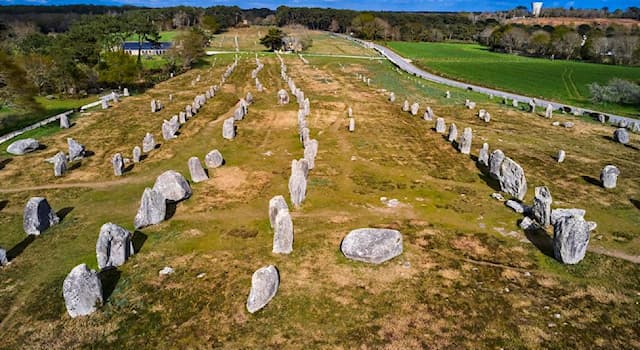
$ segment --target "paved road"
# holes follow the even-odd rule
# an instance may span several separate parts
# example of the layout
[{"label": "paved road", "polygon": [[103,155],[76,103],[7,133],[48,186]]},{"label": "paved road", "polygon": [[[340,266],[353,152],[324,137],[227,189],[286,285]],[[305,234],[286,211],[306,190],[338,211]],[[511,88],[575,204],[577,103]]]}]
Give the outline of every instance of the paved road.
[{"label": "paved road", "polygon": [[[430,81],[450,86],[482,93],[488,95],[492,95],[498,97],[506,97],[512,100],[514,99],[521,103],[527,104],[533,99],[525,96],[498,90],[475,85],[457,81],[429,73],[411,64],[404,58],[386,47],[345,35],[335,34],[341,37],[358,43],[368,48],[374,49],[398,67],[408,73]],[[640,120],[578,107],[573,106],[536,98],[535,101],[537,106],[546,108],[548,104],[551,104],[555,110],[563,109],[566,113],[590,114],[594,116],[601,114],[607,117],[608,122],[615,125],[625,124],[629,129],[640,130]]]}]

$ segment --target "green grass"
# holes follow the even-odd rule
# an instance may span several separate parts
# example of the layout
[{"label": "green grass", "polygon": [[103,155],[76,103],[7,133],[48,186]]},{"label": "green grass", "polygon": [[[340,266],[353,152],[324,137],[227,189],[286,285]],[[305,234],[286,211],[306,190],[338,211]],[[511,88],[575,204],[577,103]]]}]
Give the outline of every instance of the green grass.
[{"label": "green grass", "polygon": [[603,84],[614,78],[621,78],[640,82],[640,67],[616,66],[561,60],[554,60],[524,57],[488,51],[486,47],[474,44],[430,43],[388,42],[388,46],[407,58],[413,60],[418,66],[447,77],[489,87],[500,89],[533,97],[543,98],[565,103],[628,116],[638,116],[640,110],[638,106],[609,105],[595,104],[591,102],[588,84],[595,82]]}]

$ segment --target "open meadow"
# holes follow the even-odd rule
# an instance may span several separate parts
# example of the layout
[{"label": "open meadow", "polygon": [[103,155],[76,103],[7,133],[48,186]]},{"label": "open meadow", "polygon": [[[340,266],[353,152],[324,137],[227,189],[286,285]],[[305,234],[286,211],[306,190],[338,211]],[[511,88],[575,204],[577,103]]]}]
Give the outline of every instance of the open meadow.
[{"label": "open meadow", "polygon": [[588,84],[593,83],[605,84],[615,77],[640,82],[640,67],[620,66],[526,57],[501,53],[491,52],[487,48],[477,44],[389,42],[388,46],[420,67],[427,70],[449,78],[521,94],[589,108],[600,111],[635,117],[640,116],[640,109],[630,106],[611,104],[597,104],[591,102]]},{"label": "open meadow", "polygon": [[[0,270],[0,349],[33,349],[107,348],[118,349],[209,348],[314,349],[319,348],[404,349],[427,348],[520,349],[567,348],[640,349],[640,134],[630,134],[629,146],[612,141],[613,127],[556,112],[553,120],[501,104],[497,99],[418,80],[400,72],[386,60],[305,55],[308,65],[296,55],[282,55],[290,76],[310,100],[309,130],[320,146],[314,169],[310,170],[306,199],[299,210],[290,206],[295,233],[292,254],[272,254],[273,233],[269,220],[269,199],[282,194],[289,203],[288,183],[292,160],[304,156],[297,125],[298,107],[290,90],[291,104],[277,105],[277,90],[288,89],[275,54],[240,53],[238,67],[198,114],[181,127],[177,139],[162,141],[160,126],[220,79],[234,55],[227,53],[206,57],[206,63],[102,110],[74,115],[72,128],[51,132],[38,139],[47,148],[22,156],[0,155],[0,246],[7,250],[11,263]],[[551,256],[551,231],[526,234],[517,226],[522,217],[491,197],[498,185],[475,165],[481,143],[500,150],[523,166],[530,187],[523,202],[531,204],[535,186],[548,186],[553,197],[553,208],[585,208],[585,219],[597,222],[585,259],[576,265],[563,265]],[[96,270],[96,240],[102,224],[110,221],[132,231],[135,254],[120,268],[102,275],[105,303],[94,314],[70,319],[61,293],[64,277],[81,262]],[[187,161],[192,155],[201,159],[214,148],[223,153],[225,165],[208,171],[209,180],[191,184],[194,193],[165,222],[134,231],[133,221],[143,192],[163,172],[172,168],[190,179]],[[347,259],[340,251],[341,241],[350,230],[363,227],[394,228],[403,234],[404,250],[400,256],[377,266]],[[265,308],[251,315],[245,308],[253,271],[268,264],[276,265],[281,277],[278,293]],[[63,220],[37,237],[25,235],[22,226],[24,205],[31,196],[45,196]],[[474,129],[471,156],[460,153],[421,116],[428,105],[447,122]],[[46,159],[65,149],[68,136],[85,145],[90,155],[72,164],[66,176],[56,177]],[[119,177],[114,176],[110,158],[119,151],[127,159],[149,131],[161,145]],[[338,38],[316,33],[311,53],[368,56],[376,53]],[[254,44],[262,27],[224,33],[211,49],[228,49],[237,34],[241,51],[264,50]],[[235,140],[222,139],[222,124],[249,90],[255,97],[244,120],[238,121]],[[613,163],[621,170],[616,189],[605,190],[599,184],[600,169]],[[266,90],[257,92],[251,75],[257,56],[265,67],[257,75]],[[560,76],[548,75],[548,87],[541,94],[565,89]],[[418,117],[400,110],[404,100],[421,105]],[[469,70],[472,79],[494,68],[481,62]],[[166,107],[155,114],[150,111],[150,99],[160,99]],[[348,132],[348,107],[353,109],[356,131]],[[488,124],[476,116],[481,107],[492,114]],[[572,121],[574,128],[551,126],[552,121]],[[561,148],[568,154],[562,164],[554,158]],[[158,276],[165,265],[174,268],[174,274]],[[474,111],[464,107],[466,98],[478,103]],[[380,197],[398,200],[398,206],[389,206]],[[359,74],[371,79],[370,86],[355,77]],[[398,98],[392,104],[387,97],[392,90]]]}]

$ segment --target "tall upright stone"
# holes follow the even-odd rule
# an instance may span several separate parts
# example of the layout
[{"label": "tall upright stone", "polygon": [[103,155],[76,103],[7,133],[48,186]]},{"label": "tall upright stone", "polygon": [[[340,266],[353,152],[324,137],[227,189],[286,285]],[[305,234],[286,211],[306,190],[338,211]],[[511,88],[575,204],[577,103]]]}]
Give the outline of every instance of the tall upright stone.
[{"label": "tall upright stone", "polygon": [[449,127],[449,129],[447,139],[449,142],[453,142],[456,141],[457,137],[457,127],[455,123],[451,123]]},{"label": "tall upright stone", "polygon": [[288,187],[289,189],[291,202],[295,207],[299,208],[306,197],[307,181],[302,171],[296,171],[292,173],[289,179]]},{"label": "tall upright stone", "polygon": [[423,119],[426,121],[432,121],[434,117],[433,111],[432,111],[431,107],[427,107],[427,108],[424,114]]},{"label": "tall upright stone", "polygon": [[128,258],[134,254],[134,250],[131,232],[113,223],[106,223],[101,227],[96,246],[96,252],[98,265],[100,269],[122,266]]},{"label": "tall upright stone", "polygon": [[552,118],[553,114],[553,106],[551,104],[547,104],[547,106],[545,110],[545,118],[550,119]]},{"label": "tall upright stone", "polygon": [[70,161],[74,161],[83,158],[85,153],[85,146],[79,143],[72,138],[67,138],[67,139],[69,158]]},{"label": "tall upright stone", "polygon": [[396,93],[392,92],[389,95],[389,102],[393,103],[394,101],[395,103],[396,98],[395,94]]},{"label": "tall upright stone", "polygon": [[617,178],[620,173],[619,169],[613,165],[607,165],[601,170],[600,179],[603,187],[607,189],[614,189],[617,185]]},{"label": "tall upright stone", "polygon": [[235,129],[235,125],[234,123],[235,121],[233,117],[230,117],[223,122],[222,134],[223,138],[230,140],[234,139],[236,135]]},{"label": "tall upright stone", "polygon": [[62,114],[60,118],[60,128],[66,129],[70,128],[70,125],[69,120],[67,114]]},{"label": "tall upright stone", "polygon": [[48,228],[59,223],[60,219],[53,210],[46,199],[42,197],[31,197],[25,206],[23,214],[23,226],[24,232],[28,235],[39,235]]},{"label": "tall upright stone", "polygon": [[275,228],[276,220],[277,215],[279,211],[284,210],[289,210],[287,203],[282,195],[277,195],[270,199],[269,204],[269,214],[270,224],[271,228]]},{"label": "tall upright stone", "polygon": [[289,96],[286,90],[282,89],[280,90],[279,90],[277,95],[278,99],[278,104],[281,105],[288,104],[289,102]]},{"label": "tall upright stone", "polygon": [[443,118],[440,117],[436,119],[435,131],[438,133],[442,134],[445,132],[446,128],[445,122]]},{"label": "tall upright stone", "polygon": [[123,96],[127,97],[131,96],[130,95],[128,88],[125,87],[123,91]]},{"label": "tall upright stone", "polygon": [[501,173],[501,167],[503,162],[505,158],[504,152],[498,149],[492,152],[489,157],[489,173],[492,178],[496,179],[500,179]]},{"label": "tall upright stone", "polygon": [[544,227],[550,225],[551,221],[551,211],[552,197],[549,190],[546,186],[535,187],[535,193],[534,202],[532,208],[532,213],[533,217],[538,223]]},{"label": "tall upright stone", "polygon": [[188,161],[188,166],[192,180],[195,183],[201,182],[209,179],[208,178],[208,177],[200,161],[197,157],[191,157]]},{"label": "tall upright stone", "polygon": [[158,107],[157,103],[155,99],[152,99],[150,103],[151,113],[156,113],[154,112],[158,111]]},{"label": "tall upright stone", "polygon": [[120,153],[116,153],[112,158],[112,160],[111,160],[115,176],[120,176],[123,174],[124,170],[124,161],[122,156]]},{"label": "tall upright stone", "polygon": [[590,237],[590,230],[592,226],[589,222],[586,222],[582,216],[574,212],[570,212],[554,220],[553,225],[554,229],[553,246],[554,255],[556,259],[565,264],[577,264],[583,259],[586,253]]},{"label": "tall upright stone", "polygon": [[410,110],[410,111],[413,116],[417,116],[419,111],[419,104],[416,102],[415,102],[411,105]]},{"label": "tall upright stone", "polygon": [[478,164],[479,164],[484,168],[488,168],[489,164],[489,147],[488,143],[483,143],[483,145],[479,152],[478,159]]},{"label": "tall upright stone", "polygon": [[409,112],[410,110],[410,106],[408,100],[405,100],[402,107],[402,111],[405,112]]},{"label": "tall upright stone", "polygon": [[520,165],[507,156],[502,163],[500,171],[500,178],[499,178],[501,189],[504,192],[511,195],[520,200],[523,200],[527,190],[527,183],[524,171]]},{"label": "tall upright stone", "polygon": [[355,130],[355,119],[353,118],[349,118],[349,124],[348,129],[350,132],[354,132]]},{"label": "tall upright stone", "polygon": [[315,159],[317,155],[318,151],[318,141],[314,139],[312,139],[305,144],[304,155],[304,159],[306,159],[309,165],[309,169],[314,169],[315,165]]},{"label": "tall upright stone", "polygon": [[463,133],[459,143],[458,142],[458,147],[459,151],[463,154],[470,154],[472,142],[472,130],[470,127],[466,127],[463,131]]},{"label": "tall upright stone", "polygon": [[291,216],[288,209],[280,209],[277,213],[275,222],[274,231],[273,245],[272,252],[278,254],[290,254],[292,251],[293,237],[294,231]]},{"label": "tall upright stone", "polygon": [[104,109],[108,109],[109,107],[108,101],[106,99],[102,99],[101,102],[101,107],[104,111]]},{"label": "tall upright stone", "polygon": [[103,303],[102,286],[100,279],[97,272],[88,268],[86,264],[80,264],[72,269],[63,281],[63,295],[67,312],[72,318],[89,315],[97,310]]},{"label": "tall upright stone", "polygon": [[67,169],[67,158],[64,152],[59,152],[53,157],[54,175],[54,176],[58,177],[62,176],[66,173]]},{"label": "tall upright stone", "polygon": [[251,287],[246,306],[249,313],[254,313],[263,308],[268,304],[277,293],[279,285],[279,274],[277,269],[272,264],[256,270],[252,276]]},{"label": "tall upright stone", "polygon": [[558,163],[562,163],[565,160],[566,154],[564,150],[559,150],[559,151],[556,158]]},{"label": "tall upright stone", "polygon": [[133,149],[132,154],[133,162],[135,163],[139,163],[141,160],[141,150],[139,146],[135,146]]},{"label": "tall upright stone", "polygon": [[140,206],[134,220],[134,228],[139,229],[148,226],[160,223],[166,219],[166,200],[161,193],[150,188],[145,188],[141,200]]},{"label": "tall upright stone", "polygon": [[152,134],[148,133],[147,132],[143,140],[143,152],[147,153],[155,149],[156,145],[155,139],[154,138]]}]

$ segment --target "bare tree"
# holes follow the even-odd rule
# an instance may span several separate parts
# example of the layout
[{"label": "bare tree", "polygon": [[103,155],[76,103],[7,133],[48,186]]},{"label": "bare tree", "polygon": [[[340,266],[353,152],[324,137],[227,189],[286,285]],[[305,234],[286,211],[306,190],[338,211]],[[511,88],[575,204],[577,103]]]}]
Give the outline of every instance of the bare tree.
[{"label": "bare tree", "polygon": [[619,64],[630,64],[634,63],[634,53],[640,49],[639,45],[640,43],[638,36],[625,35],[623,36],[618,36],[610,38],[615,60]]},{"label": "bare tree", "polygon": [[582,39],[578,33],[570,31],[565,33],[557,39],[552,42],[552,46],[555,53],[561,57],[565,57],[567,60],[571,58],[580,47]]},{"label": "bare tree", "polygon": [[504,32],[500,40],[500,44],[510,53],[515,49],[522,49],[527,43],[528,39],[528,35],[522,28],[516,27],[512,27]]}]

